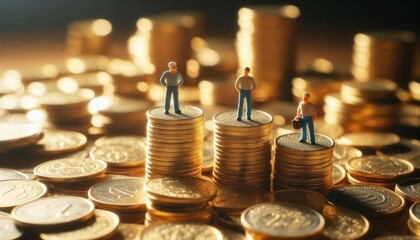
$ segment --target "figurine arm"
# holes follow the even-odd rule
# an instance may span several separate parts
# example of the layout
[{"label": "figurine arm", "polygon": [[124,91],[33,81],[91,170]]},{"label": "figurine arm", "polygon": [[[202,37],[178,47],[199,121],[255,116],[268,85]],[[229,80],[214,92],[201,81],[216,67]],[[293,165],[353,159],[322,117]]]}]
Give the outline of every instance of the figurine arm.
[{"label": "figurine arm", "polygon": [[161,85],[166,86],[167,86],[167,84],[165,80],[166,72],[164,72],[161,77],[160,80]]},{"label": "figurine arm", "polygon": [[295,118],[301,118],[301,104],[300,102],[297,108],[297,114]]},{"label": "figurine arm", "polygon": [[251,89],[252,91],[256,89],[256,83],[254,79],[251,80],[253,80],[252,83]]},{"label": "figurine arm", "polygon": [[240,78],[238,78],[235,83],[235,88],[239,93],[240,91]]},{"label": "figurine arm", "polygon": [[312,116],[313,123],[314,122],[315,122],[317,115],[317,110],[314,105],[314,112]]},{"label": "figurine arm", "polygon": [[181,73],[178,73],[179,80],[178,85],[179,87],[183,85],[184,81],[183,77]]}]

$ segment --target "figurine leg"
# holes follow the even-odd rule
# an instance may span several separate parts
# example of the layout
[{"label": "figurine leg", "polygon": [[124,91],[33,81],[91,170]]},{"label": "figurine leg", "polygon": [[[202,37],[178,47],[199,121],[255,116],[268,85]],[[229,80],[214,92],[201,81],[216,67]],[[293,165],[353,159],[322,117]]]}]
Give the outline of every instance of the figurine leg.
[{"label": "figurine leg", "polygon": [[312,120],[312,117],[310,117],[309,119],[308,117],[308,122],[307,122],[309,129],[310,138],[311,144],[315,144],[315,139],[314,128],[314,124]]},{"label": "figurine leg", "polygon": [[306,118],[302,116],[302,122],[301,137],[300,142],[305,142],[307,137],[307,127],[308,123]]},{"label": "figurine leg", "polygon": [[243,108],[244,98],[245,97],[241,89],[239,96],[238,103],[237,116],[237,120],[239,121],[241,120]]},{"label": "figurine leg", "polygon": [[251,91],[249,90],[250,91],[246,91],[246,95],[245,96],[247,108],[246,111],[247,119],[250,120],[251,120],[251,114],[252,110],[251,103]]},{"label": "figurine leg", "polygon": [[180,111],[179,106],[178,91],[178,87],[176,85],[173,90],[174,107],[174,109],[175,113],[179,113],[178,114],[182,112]]},{"label": "figurine leg", "polygon": [[170,106],[170,102],[172,94],[172,90],[170,86],[167,87],[165,102],[164,109],[165,109],[165,113],[167,113],[169,110]]}]

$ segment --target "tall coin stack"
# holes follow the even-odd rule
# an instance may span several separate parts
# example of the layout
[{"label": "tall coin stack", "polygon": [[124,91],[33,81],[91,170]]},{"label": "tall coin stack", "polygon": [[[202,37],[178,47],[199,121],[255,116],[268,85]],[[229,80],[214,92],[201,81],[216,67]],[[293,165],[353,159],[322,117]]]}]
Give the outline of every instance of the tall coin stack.
[{"label": "tall coin stack", "polygon": [[203,148],[204,142],[203,131],[204,120],[203,111],[198,108],[190,106],[180,106],[181,114],[176,114],[171,106],[169,114],[165,114],[164,108],[160,106],[152,108],[147,111],[147,116],[148,120],[147,127],[147,144],[146,167],[146,178],[151,179],[158,177],[173,176],[182,176],[197,177],[201,176],[203,157]]},{"label": "tall coin stack", "polygon": [[411,78],[411,72],[413,63],[414,51],[416,36],[414,33],[405,31],[378,31],[380,32],[360,33],[355,35],[353,49],[353,60],[352,73],[355,79],[362,81],[372,81],[372,79],[384,78],[389,79],[397,83],[402,87],[407,88],[408,83]]},{"label": "tall coin stack", "polygon": [[319,134],[315,134],[316,144],[302,143],[300,141],[300,133],[292,133],[279,136],[276,140],[276,151],[274,168],[274,181],[273,185],[275,190],[296,188],[301,189],[312,190],[324,193],[333,186],[332,172],[333,170],[333,155],[334,141],[330,138],[324,135]]},{"label": "tall coin stack", "polygon": [[270,166],[271,154],[272,124],[272,116],[262,111],[254,110],[251,116],[251,120],[247,120],[237,121],[236,111],[230,111],[217,114],[213,117],[214,127],[214,156],[213,179],[216,183],[231,185],[229,184],[253,186],[266,189],[270,189],[271,164]]},{"label": "tall coin stack", "polygon": [[238,13],[238,19],[239,31],[237,32],[236,45],[239,61],[239,71],[242,72],[245,67],[250,67],[253,75],[258,82],[258,87],[255,91],[254,95],[256,100],[260,102],[279,98],[284,99],[288,99],[291,97],[289,91],[291,88],[291,78],[293,77],[295,66],[297,35],[297,20],[301,11],[296,7],[289,4],[284,6],[257,6],[241,8]]},{"label": "tall coin stack", "polygon": [[397,85],[389,80],[382,79],[369,82],[363,82],[351,81],[343,82],[340,93],[332,93],[325,96],[324,112],[325,112],[324,118],[327,123],[342,125],[346,132],[377,131],[390,130],[397,124],[400,105],[399,101],[395,96]]}]

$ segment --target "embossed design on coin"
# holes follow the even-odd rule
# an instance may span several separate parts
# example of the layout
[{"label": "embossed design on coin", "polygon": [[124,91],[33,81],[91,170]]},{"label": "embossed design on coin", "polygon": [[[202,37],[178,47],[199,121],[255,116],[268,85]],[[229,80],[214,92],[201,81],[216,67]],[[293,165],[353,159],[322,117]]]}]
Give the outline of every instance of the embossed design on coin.
[{"label": "embossed design on coin", "polygon": [[399,177],[403,177],[413,173],[414,169],[413,165],[409,162],[405,160],[392,157],[382,156],[364,156],[366,157],[355,158],[348,161],[346,165],[346,168],[351,174],[360,176],[369,177],[367,176],[383,179],[394,179]]},{"label": "embossed design on coin", "polygon": [[105,145],[96,147],[90,151],[90,158],[106,161],[109,166],[139,166],[144,164],[146,159],[146,151],[145,147],[136,147],[128,145],[122,144],[116,145]]},{"label": "embossed design on coin", "polygon": [[237,116],[235,115],[237,115],[236,111],[233,111],[223,112],[215,115],[213,118],[214,123],[220,127],[237,127],[235,128],[241,127],[246,128],[259,127],[270,124],[273,120],[271,116],[271,115],[261,111],[255,110],[256,111],[252,111],[251,120],[249,120],[243,119],[242,121],[238,121],[236,120]]},{"label": "embossed design on coin", "polygon": [[190,123],[196,122],[199,121],[203,121],[203,111],[200,109],[195,107],[189,106],[180,106],[181,114],[171,114],[171,112],[173,112],[172,108],[170,111],[169,110],[170,114],[165,114],[165,111],[162,105],[161,107],[155,107],[148,110],[147,115],[148,119],[153,119],[153,121],[159,123],[161,122],[165,124],[171,124],[172,120],[174,123],[172,124],[180,124],[181,122]]},{"label": "embossed design on coin", "polygon": [[0,230],[1,236],[0,234],[1,239],[17,239],[21,237],[22,236],[22,232],[17,228],[13,220],[9,214],[2,212],[0,212]]},{"label": "embossed design on coin", "polygon": [[369,229],[369,223],[367,219],[363,216],[358,213],[348,209],[342,208],[334,208],[334,211],[331,213],[327,213],[327,218],[332,219],[327,224],[323,234],[325,236],[329,239],[359,239],[366,235]]},{"label": "embossed design on coin", "polygon": [[316,134],[316,144],[312,145],[312,144],[299,143],[300,136],[301,138],[300,133],[290,133],[292,134],[287,134],[280,136],[276,139],[277,146],[281,147],[283,149],[293,151],[299,151],[303,153],[300,155],[310,152],[314,152],[325,151],[331,149],[332,152],[334,145],[334,141],[330,138],[326,136],[320,134]]},{"label": "embossed design on coin", "polygon": [[420,200],[420,178],[415,178],[417,179],[409,179],[397,184],[395,187],[395,191],[399,194],[403,196],[406,200],[408,200],[412,202],[416,202]]},{"label": "embossed design on coin", "polygon": [[9,208],[17,206],[37,199],[45,195],[47,191],[47,187],[42,183],[37,181],[31,180],[5,180],[0,182],[0,208]]},{"label": "embossed design on coin", "polygon": [[223,236],[221,232],[217,229],[211,226],[203,224],[193,223],[166,222],[168,223],[157,223],[149,226],[145,228],[141,234],[141,240],[146,240],[151,239],[158,240],[175,239],[192,240],[196,239],[217,240],[222,240]]},{"label": "embossed design on coin", "polygon": [[41,164],[35,167],[34,172],[37,177],[45,181],[60,182],[66,181],[67,182],[75,182],[92,178],[99,176],[105,172],[107,168],[107,164],[103,161],[86,158],[61,158],[63,159],[52,160]]},{"label": "embossed design on coin", "polygon": [[11,213],[12,217],[18,225],[27,226],[54,226],[68,224],[85,221],[92,217],[94,209],[94,204],[90,201],[84,198],[69,196],[54,197],[41,198],[31,202],[15,207]]},{"label": "embossed design on coin", "polygon": [[38,151],[45,154],[59,154],[69,152],[76,151],[84,146],[87,142],[86,136],[80,133],[70,131],[48,130],[44,130],[44,135],[41,140],[37,142],[37,146],[41,147]]},{"label": "embossed design on coin", "polygon": [[241,216],[241,221],[245,229],[256,234],[260,234],[266,236],[282,238],[288,238],[309,237],[318,234],[323,228],[325,224],[324,218],[316,211],[303,206],[286,203],[262,203],[250,207],[243,212]]},{"label": "embossed design on coin", "polygon": [[44,233],[40,234],[40,237],[45,240],[54,240],[58,239],[63,240],[74,240],[75,238],[80,239],[101,239],[109,237],[113,235],[119,223],[119,219],[117,215],[109,211],[97,209],[94,212],[94,218],[87,225],[73,230],[55,233]]},{"label": "embossed design on coin", "polygon": [[24,173],[17,171],[12,169],[0,168],[0,181],[3,180],[12,180],[16,179],[29,180],[30,178],[29,176]]}]

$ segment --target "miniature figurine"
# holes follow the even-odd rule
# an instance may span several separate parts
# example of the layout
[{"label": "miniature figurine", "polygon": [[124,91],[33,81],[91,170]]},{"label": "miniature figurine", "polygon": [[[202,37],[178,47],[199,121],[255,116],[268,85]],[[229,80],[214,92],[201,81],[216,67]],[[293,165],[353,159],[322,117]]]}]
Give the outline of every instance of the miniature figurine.
[{"label": "miniature figurine", "polygon": [[167,87],[165,103],[164,107],[165,111],[165,114],[169,114],[170,103],[171,99],[171,95],[173,95],[174,109],[175,113],[180,114],[181,112],[179,107],[178,94],[178,87],[183,86],[181,85],[185,82],[180,72],[177,71],[177,63],[173,61],[168,62],[168,66],[170,70],[163,73],[160,79],[160,83],[165,86]]},{"label": "miniature figurine", "polygon": [[315,144],[314,122],[316,119],[317,112],[316,108],[313,104],[309,102],[310,96],[309,92],[304,92],[302,100],[299,104],[297,110],[297,116],[294,118],[301,118],[302,122],[301,139],[298,141],[302,142],[306,142],[307,134],[307,127],[309,128],[310,136],[310,140],[311,144]]},{"label": "miniature figurine", "polygon": [[251,103],[251,95],[252,91],[256,89],[256,83],[253,77],[249,76],[250,69],[251,68],[247,67],[244,70],[244,74],[237,79],[235,85],[236,90],[239,92],[238,106],[237,113],[237,121],[241,121],[242,113],[243,109],[244,97],[246,100],[246,111],[247,119],[251,121],[251,110],[252,112]]}]

